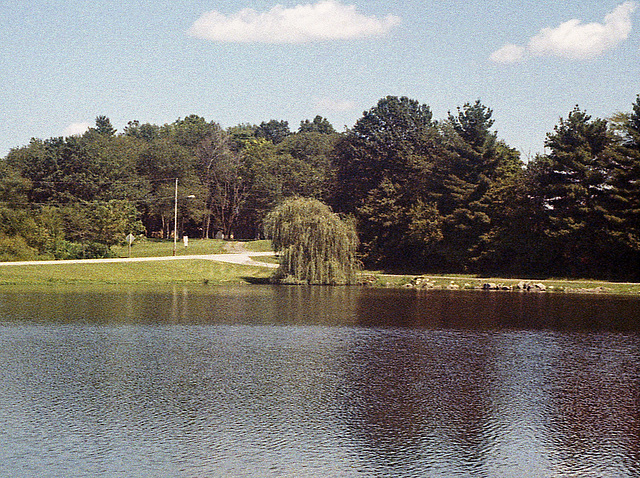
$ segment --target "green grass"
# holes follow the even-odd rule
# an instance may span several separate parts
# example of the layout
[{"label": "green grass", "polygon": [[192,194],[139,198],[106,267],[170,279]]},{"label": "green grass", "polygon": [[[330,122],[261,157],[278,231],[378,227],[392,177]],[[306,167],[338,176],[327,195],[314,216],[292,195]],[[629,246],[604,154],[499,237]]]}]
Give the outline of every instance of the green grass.
[{"label": "green grass", "polygon": [[[174,244],[172,240],[165,240],[144,239],[134,242],[131,248],[131,257],[155,257],[172,256]],[[186,249],[181,241],[177,241],[176,256],[191,255],[214,254],[224,253],[224,241],[212,239],[189,239],[189,245]],[[119,257],[128,257],[128,246],[112,246],[112,251]]]},{"label": "green grass", "polygon": [[[40,265],[21,265],[0,267],[0,285],[37,284],[138,284],[193,283],[222,284],[240,284],[266,281],[274,271],[261,267],[237,265],[197,259],[188,260],[135,262],[94,264],[61,264],[54,261]],[[417,277],[428,279],[434,289],[475,289],[488,282],[510,286],[516,285],[520,279],[480,278],[470,275],[441,276],[437,275],[392,275],[369,271],[365,271],[361,274],[368,284],[374,287],[409,287]],[[601,292],[616,294],[640,294],[640,284],[577,280],[531,280],[526,282],[544,284],[549,292],[592,292],[601,287]],[[267,258],[255,258],[270,262],[276,260]]]},{"label": "green grass", "polygon": [[[190,260],[92,264],[63,264],[52,261],[46,264],[32,266],[26,265],[0,266],[0,285],[31,284],[61,284],[65,283],[128,284],[202,283],[217,284],[237,284],[266,281],[274,270],[256,266],[245,266],[198,259]],[[566,280],[556,279],[540,280],[489,278],[461,274],[443,275],[394,275],[365,270],[362,274],[363,281],[372,287],[412,287],[418,277],[429,281],[429,288],[470,290],[482,287],[483,283],[494,283],[513,287],[521,281],[544,284],[548,292],[603,292],[615,294],[640,295],[640,283],[625,283],[585,280]],[[173,241],[163,240],[143,240],[133,245],[131,257],[160,257],[173,255]],[[180,241],[176,250],[177,256],[224,253],[225,241],[213,240],[191,239],[187,249]],[[255,252],[272,251],[270,241],[242,241],[242,246],[247,250]],[[128,249],[125,245],[112,248],[119,257],[127,257]],[[254,262],[278,263],[276,257],[255,257]]]},{"label": "green grass", "polygon": [[640,294],[640,283],[629,283],[586,280],[547,279],[543,280],[533,279],[507,279],[503,278],[479,277],[472,275],[455,274],[449,275],[400,275],[385,274],[374,271],[365,271],[362,275],[366,283],[374,287],[410,287],[415,283],[415,279],[419,277],[430,282],[430,288],[443,289],[473,290],[481,287],[486,283],[500,284],[509,287],[515,287],[520,281],[532,284],[542,283],[548,292],[592,293],[597,292],[602,292],[615,294],[634,295]]},{"label": "green grass", "polygon": [[242,243],[246,250],[253,252],[272,252],[273,250],[272,245],[270,240],[257,240],[255,241],[248,241]]},{"label": "green grass", "polygon": [[[272,262],[270,257],[256,257],[257,266],[247,266],[197,259],[170,261],[130,262],[123,263],[83,264],[72,264],[49,261],[45,264],[31,265],[0,266],[0,285],[32,284],[93,283],[99,284],[186,283],[237,284],[266,280],[274,271],[259,266],[259,261]],[[131,258],[164,257],[173,256],[173,241],[144,239],[135,243],[131,249]],[[177,243],[176,256],[225,253],[223,240],[190,239],[188,249],[181,242]],[[270,241],[252,241],[243,243],[248,250],[255,251],[270,250]],[[111,249],[119,257],[128,257],[128,246],[116,246]]]},{"label": "green grass", "polygon": [[65,264],[55,263],[36,265],[24,265],[0,267],[0,285],[35,284],[90,283],[117,284],[174,283],[238,284],[266,280],[273,272],[265,268],[223,263],[206,260],[190,260],[137,262],[93,264]]},{"label": "green grass", "polygon": [[278,257],[274,256],[255,256],[251,259],[255,262],[261,263],[279,264],[279,260]]}]

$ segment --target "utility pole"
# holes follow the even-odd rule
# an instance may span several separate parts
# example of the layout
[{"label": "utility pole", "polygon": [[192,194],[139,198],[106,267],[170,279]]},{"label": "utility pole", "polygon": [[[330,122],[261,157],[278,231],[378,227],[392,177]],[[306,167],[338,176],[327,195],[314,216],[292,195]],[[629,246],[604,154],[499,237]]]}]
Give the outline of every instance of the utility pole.
[{"label": "utility pole", "polygon": [[178,201],[178,178],[176,178],[175,181],[175,186],[174,209],[174,237],[173,252],[173,256],[176,256],[177,242],[177,223]]}]

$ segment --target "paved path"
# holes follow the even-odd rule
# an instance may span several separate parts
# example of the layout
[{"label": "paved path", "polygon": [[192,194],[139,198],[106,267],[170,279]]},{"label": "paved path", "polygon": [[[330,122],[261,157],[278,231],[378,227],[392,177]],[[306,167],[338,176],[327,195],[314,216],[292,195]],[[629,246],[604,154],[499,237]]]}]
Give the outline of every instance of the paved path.
[{"label": "paved path", "polygon": [[206,255],[187,255],[154,257],[128,258],[90,259],[70,260],[36,261],[0,262],[0,266],[29,265],[66,264],[87,264],[121,262],[137,262],[160,261],[183,260],[191,260],[196,259],[247,265],[260,266],[272,268],[277,268],[278,264],[254,261],[252,257],[269,256],[273,256],[273,252],[242,252],[240,253],[210,254]]}]

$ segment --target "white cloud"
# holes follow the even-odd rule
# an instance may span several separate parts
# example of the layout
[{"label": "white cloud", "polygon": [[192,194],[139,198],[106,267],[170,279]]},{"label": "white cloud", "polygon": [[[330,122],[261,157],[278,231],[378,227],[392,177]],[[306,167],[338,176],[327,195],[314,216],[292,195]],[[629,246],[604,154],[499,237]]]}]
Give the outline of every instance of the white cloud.
[{"label": "white cloud", "polygon": [[637,6],[632,2],[624,2],[605,17],[605,23],[595,23],[583,24],[578,20],[571,20],[554,29],[548,28],[542,29],[539,34],[532,38],[527,47],[535,56],[550,55],[579,59],[587,59],[601,55],[604,51],[613,48],[623,41],[627,39],[632,28],[631,16]]},{"label": "white cloud", "polygon": [[356,106],[354,102],[349,100],[338,100],[330,98],[318,98],[315,102],[315,107],[324,111],[339,112],[352,111]]},{"label": "white cloud", "polygon": [[300,5],[290,8],[277,5],[270,10],[262,13],[250,8],[243,9],[234,14],[225,15],[215,10],[204,14],[188,29],[188,35],[217,42],[260,43],[302,43],[318,41],[355,39],[385,34],[402,21],[398,16],[388,15],[382,19],[361,14],[354,5],[344,5],[335,0],[324,0],[317,3]]},{"label": "white cloud", "polygon": [[63,131],[63,136],[68,136],[81,135],[87,131],[91,126],[88,122],[81,122],[79,123],[73,123],[66,127]]},{"label": "white cloud", "polygon": [[490,59],[497,63],[513,63],[519,61],[523,58],[525,52],[525,48],[514,44],[507,44],[491,54]]},{"label": "white cloud", "polygon": [[593,23],[583,24],[579,19],[573,19],[563,23],[555,28],[544,28],[528,42],[527,47],[520,47],[516,45],[506,45],[493,53],[490,57],[492,61],[502,63],[511,63],[519,61],[528,56],[555,56],[572,59],[591,59],[599,56],[608,50],[615,48],[618,44],[627,39],[632,29],[631,17],[636,8],[636,4],[631,1],[626,1],[604,17],[604,23]]}]

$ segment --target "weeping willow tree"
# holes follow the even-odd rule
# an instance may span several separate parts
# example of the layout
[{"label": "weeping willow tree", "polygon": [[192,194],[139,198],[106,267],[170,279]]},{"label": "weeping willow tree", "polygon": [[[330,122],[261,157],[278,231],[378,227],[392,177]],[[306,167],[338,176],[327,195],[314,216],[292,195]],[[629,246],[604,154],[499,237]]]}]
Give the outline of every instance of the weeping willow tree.
[{"label": "weeping willow tree", "polygon": [[272,241],[274,249],[280,255],[280,267],[275,276],[281,279],[291,277],[297,281],[313,284],[327,284],[331,285],[355,283],[359,265],[356,255],[358,241],[354,224],[348,220],[343,220],[326,205],[317,200],[308,198],[294,198],[286,201],[269,213],[265,221],[265,233]]}]

